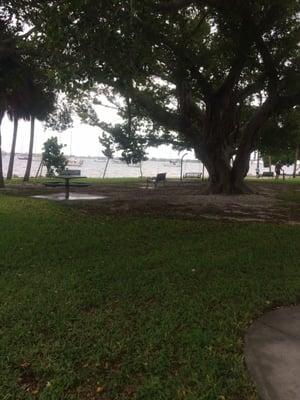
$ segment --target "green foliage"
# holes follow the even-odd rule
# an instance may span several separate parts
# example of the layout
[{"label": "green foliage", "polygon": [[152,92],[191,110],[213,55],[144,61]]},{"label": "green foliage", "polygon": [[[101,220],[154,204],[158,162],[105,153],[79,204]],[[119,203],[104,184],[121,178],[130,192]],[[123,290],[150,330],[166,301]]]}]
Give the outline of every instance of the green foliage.
[{"label": "green foliage", "polygon": [[289,165],[293,164],[295,159],[295,153],[296,149],[300,144],[300,110],[298,106],[290,111],[283,114],[278,117],[274,117],[270,119],[262,130],[258,146],[264,159],[265,159],[267,163],[268,156],[271,156],[273,163],[279,160],[281,160],[284,164]]},{"label": "green foliage", "polygon": [[109,131],[117,149],[121,151],[121,159],[125,161],[128,164],[136,164],[141,162],[147,160],[146,154],[147,139],[140,134],[138,134],[136,130],[136,126],[129,131],[127,123],[122,124],[117,124],[113,127],[109,127]]},{"label": "green foliage", "polygon": [[57,137],[50,137],[44,144],[42,156],[42,160],[47,169],[47,176],[49,177],[55,175],[56,173],[60,173],[64,170],[67,165],[67,159],[61,151],[64,145],[58,143]]},{"label": "green foliage", "polygon": [[60,102],[56,101],[55,107],[52,113],[49,114],[45,122],[46,129],[47,128],[49,128],[55,131],[62,132],[67,129],[73,127],[72,109],[68,103],[64,102]]},{"label": "green foliage", "polygon": [[103,133],[102,134],[98,139],[99,139],[99,143],[104,147],[104,150],[102,150],[103,155],[108,159],[112,159],[115,152],[114,145],[114,141],[110,135]]},{"label": "green foliage", "polygon": [[104,148],[103,154],[108,158],[112,158],[114,151],[114,146],[117,151],[121,151],[121,159],[125,161],[128,164],[136,164],[141,162],[147,160],[146,153],[146,148],[149,144],[148,133],[148,127],[143,125],[143,121],[133,114],[135,112],[135,108],[127,105],[119,105],[118,112],[125,122],[113,125],[100,121],[97,113],[91,102],[87,101],[77,105],[77,113],[80,117],[82,122],[98,127],[104,132],[100,138],[99,136],[99,142]]}]

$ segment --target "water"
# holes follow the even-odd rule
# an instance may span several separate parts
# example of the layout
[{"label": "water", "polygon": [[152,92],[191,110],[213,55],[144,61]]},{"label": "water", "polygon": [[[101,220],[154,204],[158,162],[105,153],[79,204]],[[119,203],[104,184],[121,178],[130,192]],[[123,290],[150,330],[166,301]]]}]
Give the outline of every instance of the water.
[{"label": "water", "polygon": [[[149,177],[154,176],[158,173],[167,173],[167,177],[172,178],[180,178],[180,160],[149,160],[142,163],[142,169],[143,175]],[[102,177],[106,162],[106,160],[97,158],[87,157],[76,157],[76,160],[82,161],[82,166],[71,166],[70,169],[81,169],[81,175],[93,178],[97,178]],[[106,178],[127,177],[140,177],[140,172],[139,165],[133,166],[129,166],[125,163],[116,159],[112,159],[109,164],[106,174]],[[199,173],[203,173],[203,167],[202,163],[196,160],[184,160],[183,165],[183,174],[188,172]],[[14,167],[14,175],[18,177],[22,177],[25,171],[27,160],[19,159],[20,155],[16,155]],[[41,156],[34,156],[32,164],[31,176],[35,176],[41,161]],[[254,160],[250,162],[249,176],[255,176],[256,174],[257,161]],[[9,154],[3,154],[3,160],[4,176],[6,173],[9,161]],[[293,166],[288,167],[284,167],[285,172],[289,174],[293,173]],[[260,162],[260,173],[270,170],[267,168],[263,168],[263,162]],[[203,176],[207,177],[208,175],[206,169]],[[44,176],[46,171],[44,167],[43,172]],[[274,166],[272,166],[272,171],[274,171]]]}]

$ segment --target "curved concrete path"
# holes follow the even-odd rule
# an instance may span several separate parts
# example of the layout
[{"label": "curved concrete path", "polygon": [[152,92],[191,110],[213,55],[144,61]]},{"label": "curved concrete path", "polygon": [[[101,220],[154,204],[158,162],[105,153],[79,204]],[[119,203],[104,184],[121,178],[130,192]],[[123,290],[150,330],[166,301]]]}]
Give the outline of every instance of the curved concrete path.
[{"label": "curved concrete path", "polygon": [[263,400],[300,400],[300,306],[288,308],[283,308],[275,310],[266,314],[252,325],[247,333],[245,346],[246,362],[251,375],[257,385],[258,391]]}]

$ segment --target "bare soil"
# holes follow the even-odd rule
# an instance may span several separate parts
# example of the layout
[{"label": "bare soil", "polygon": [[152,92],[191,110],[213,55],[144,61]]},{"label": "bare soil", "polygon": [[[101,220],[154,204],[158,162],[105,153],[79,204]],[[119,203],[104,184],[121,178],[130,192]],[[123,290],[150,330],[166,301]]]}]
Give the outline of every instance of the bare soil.
[{"label": "bare soil", "polygon": [[[199,218],[248,222],[270,222],[292,224],[300,224],[300,204],[299,200],[300,184],[274,184],[266,182],[259,183],[255,182],[249,183],[254,193],[250,195],[222,196],[218,195],[204,195],[206,183],[192,181],[182,183],[178,181],[168,181],[165,186],[161,186],[156,189],[152,187],[147,189],[144,183],[125,185],[104,184],[91,186],[87,188],[76,188],[72,191],[84,192],[106,196],[105,199],[86,202],[73,202],[68,203],[84,213],[93,213],[105,215],[162,216],[172,218],[185,218],[190,219]],[[57,190],[38,185],[26,184],[7,188],[6,192],[23,195],[58,192]]]}]

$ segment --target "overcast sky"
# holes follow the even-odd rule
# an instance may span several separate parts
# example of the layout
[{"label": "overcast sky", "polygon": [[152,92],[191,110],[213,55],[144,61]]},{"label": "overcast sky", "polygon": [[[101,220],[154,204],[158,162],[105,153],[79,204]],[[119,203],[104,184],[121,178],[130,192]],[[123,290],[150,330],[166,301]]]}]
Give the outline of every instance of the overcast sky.
[{"label": "overcast sky", "polygon": [[[67,155],[86,156],[103,156],[100,145],[98,141],[98,137],[101,132],[99,128],[89,126],[76,121],[73,128],[67,130],[61,133],[50,130],[45,131],[43,125],[37,121],[36,124],[34,148],[34,153],[41,153],[44,142],[51,136],[57,136],[60,143],[67,145],[63,152]],[[16,152],[21,153],[27,153],[29,144],[30,124],[29,122],[20,121],[16,148]],[[5,152],[9,152],[11,147],[13,124],[8,118],[4,118],[1,129],[2,135],[2,148]],[[171,146],[161,146],[158,148],[148,148],[148,157],[165,158],[176,158],[180,157],[177,151],[172,150]],[[118,117],[113,110],[103,108],[100,116],[103,121],[114,123],[118,121]],[[191,159],[195,158],[193,152],[188,152],[187,158]]]}]

